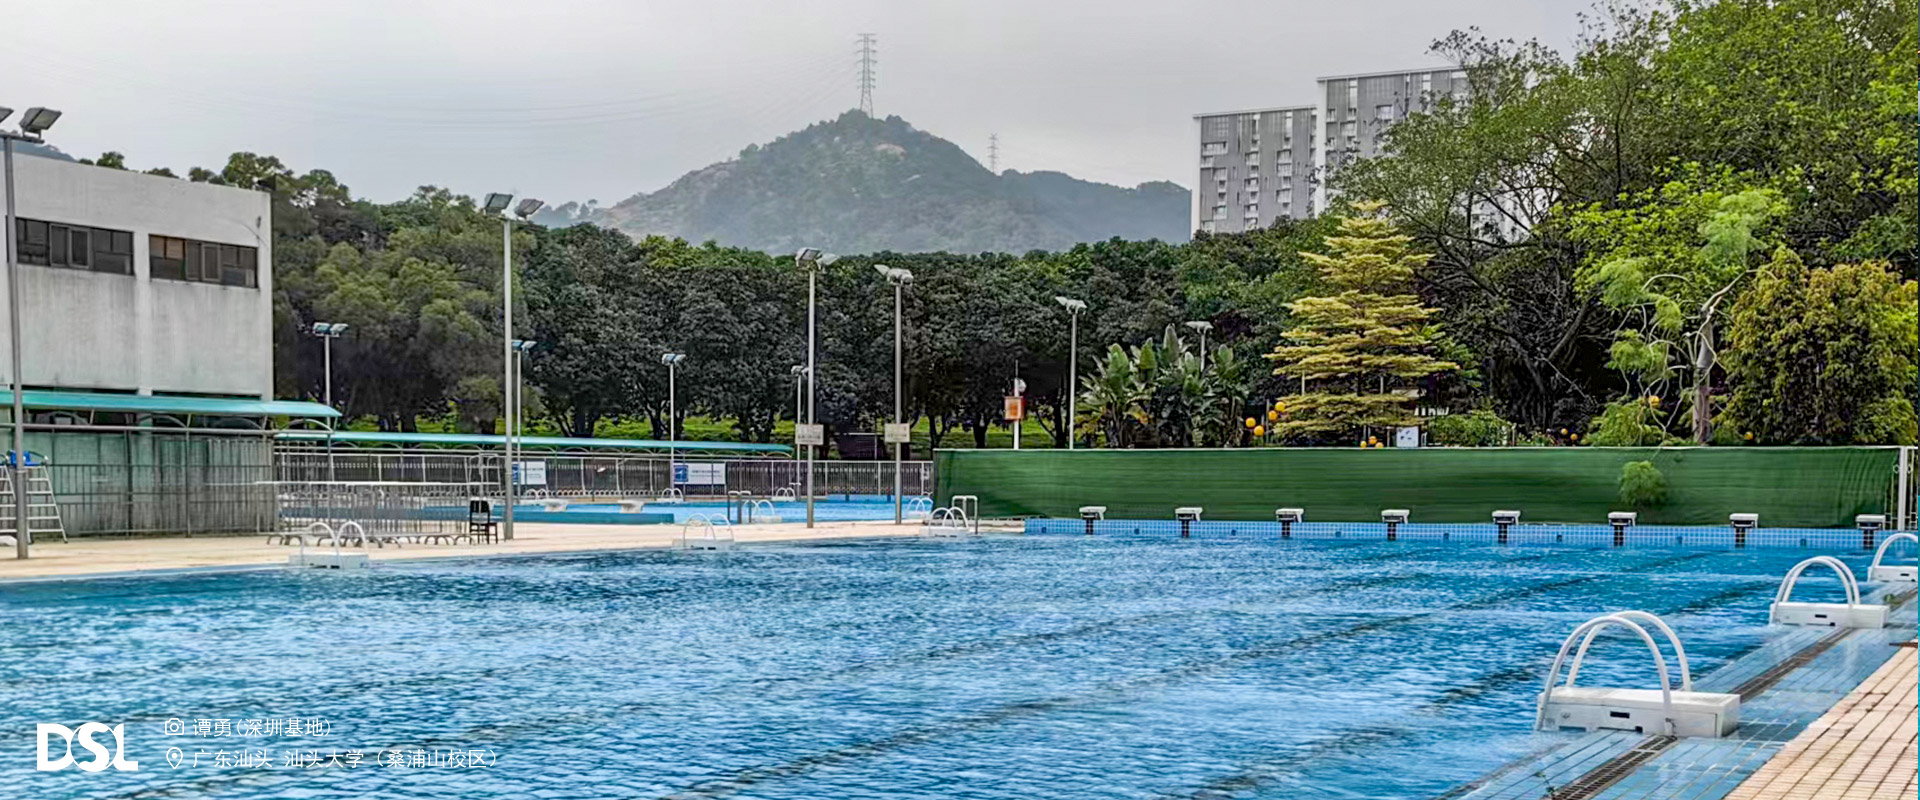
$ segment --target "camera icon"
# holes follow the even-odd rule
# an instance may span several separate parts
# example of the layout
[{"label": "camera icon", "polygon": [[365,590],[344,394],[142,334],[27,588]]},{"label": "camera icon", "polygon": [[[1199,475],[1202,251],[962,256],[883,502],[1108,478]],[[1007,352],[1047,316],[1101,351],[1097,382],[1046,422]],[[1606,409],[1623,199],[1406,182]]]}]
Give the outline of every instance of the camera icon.
[{"label": "camera icon", "polygon": [[165,721],[163,729],[165,735],[174,736],[178,736],[185,735],[186,731],[185,726],[182,720],[178,718],[170,718]]}]

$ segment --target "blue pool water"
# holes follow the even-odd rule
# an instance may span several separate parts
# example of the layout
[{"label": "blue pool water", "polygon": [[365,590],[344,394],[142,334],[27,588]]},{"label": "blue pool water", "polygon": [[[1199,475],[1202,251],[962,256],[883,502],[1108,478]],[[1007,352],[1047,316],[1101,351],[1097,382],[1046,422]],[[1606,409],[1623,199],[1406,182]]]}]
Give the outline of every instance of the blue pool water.
[{"label": "blue pool water", "polygon": [[[1428,798],[1570,734],[1531,732],[1533,694],[1562,636],[1598,611],[1633,607],[1661,613],[1678,628],[1701,674],[1779,634],[1763,624],[1774,586],[1805,551],[1559,546],[1504,548],[1469,543],[1059,536],[756,547],[708,556],[647,552],[384,564],[367,574],[253,572],[0,586],[0,796],[43,798],[980,798]],[[139,772],[33,771],[34,723],[126,722],[126,753]],[[1596,648],[1583,684],[1652,685],[1645,651],[1618,641]],[[381,749],[481,751],[491,766],[380,766]],[[243,720],[325,718],[326,737],[239,737]],[[167,719],[230,719],[234,737],[166,736]],[[286,767],[286,751],[363,754],[359,766]],[[217,751],[263,749],[272,766],[216,766]],[[1833,580],[1810,579],[1807,597],[1837,593]],[[168,765],[167,747],[183,748],[181,766]]]}]

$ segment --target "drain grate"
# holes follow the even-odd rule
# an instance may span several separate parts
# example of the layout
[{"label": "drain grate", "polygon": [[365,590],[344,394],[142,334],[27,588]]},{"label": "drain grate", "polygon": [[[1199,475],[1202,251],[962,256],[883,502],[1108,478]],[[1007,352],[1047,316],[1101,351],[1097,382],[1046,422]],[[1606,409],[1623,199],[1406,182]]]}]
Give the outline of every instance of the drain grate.
[{"label": "drain grate", "polygon": [[1550,791],[1549,797],[1553,800],[1588,800],[1634,772],[1678,741],[1676,737],[1661,735],[1646,738],[1632,749],[1606,762],[1584,774],[1564,787]]},{"label": "drain grate", "polygon": [[1750,700],[1770,688],[1793,671],[1807,664],[1843,640],[1851,633],[1851,629],[1841,628],[1812,643],[1769,669],[1756,675],[1735,688],[1732,693],[1738,694],[1743,702]]}]

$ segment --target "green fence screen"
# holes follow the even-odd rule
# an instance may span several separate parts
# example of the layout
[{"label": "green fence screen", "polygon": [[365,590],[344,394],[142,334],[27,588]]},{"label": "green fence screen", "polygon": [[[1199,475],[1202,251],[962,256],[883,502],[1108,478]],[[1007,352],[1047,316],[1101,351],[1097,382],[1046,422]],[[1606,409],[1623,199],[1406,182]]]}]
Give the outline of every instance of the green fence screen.
[{"label": "green fence screen", "polygon": [[[1395,449],[1049,450],[963,450],[938,452],[936,466],[937,497],[944,506],[955,495],[977,495],[982,516],[1076,517],[1080,505],[1105,505],[1111,518],[1170,518],[1175,506],[1202,506],[1208,519],[1272,520],[1275,507],[1304,507],[1309,521],[1376,521],[1382,508],[1408,508],[1416,522],[1487,522],[1495,509],[1519,509],[1526,521],[1603,523],[1609,510],[1638,510],[1641,524],[1724,524],[1730,512],[1754,512],[1766,527],[1850,527],[1857,513],[1889,513],[1898,457],[1896,448],[1582,448]],[[1650,460],[1665,476],[1665,501],[1636,508],[1621,501],[1620,478],[1625,463]]]}]

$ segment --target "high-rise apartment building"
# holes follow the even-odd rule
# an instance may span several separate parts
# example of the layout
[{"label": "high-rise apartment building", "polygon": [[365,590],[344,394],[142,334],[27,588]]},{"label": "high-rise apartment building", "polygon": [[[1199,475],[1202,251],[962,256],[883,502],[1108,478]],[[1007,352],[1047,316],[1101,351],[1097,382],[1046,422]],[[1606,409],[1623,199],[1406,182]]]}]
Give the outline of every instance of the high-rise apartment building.
[{"label": "high-rise apartment building", "polygon": [[1466,72],[1453,68],[1441,68],[1318,78],[1319,99],[1315,105],[1249,110],[1196,115],[1198,179],[1193,192],[1191,223],[1195,231],[1227,233],[1263,228],[1280,219],[1305,219],[1319,213],[1328,201],[1327,180],[1345,163],[1379,154],[1382,134],[1393,122],[1428,109],[1444,98],[1465,98],[1467,89]]},{"label": "high-rise apartment building", "polygon": [[1210,232],[1239,232],[1270,226],[1276,219],[1311,217],[1316,199],[1316,130],[1313,107],[1302,106],[1195,115],[1198,138],[1199,180],[1193,192],[1192,225],[1195,230]]},{"label": "high-rise apartment building", "polygon": [[1410,115],[1428,110],[1445,98],[1465,99],[1467,91],[1467,72],[1454,68],[1384,72],[1319,78],[1318,114],[1322,130],[1318,176],[1324,181],[1331,179],[1341,167],[1355,160],[1379,155],[1383,133],[1394,123]]}]

